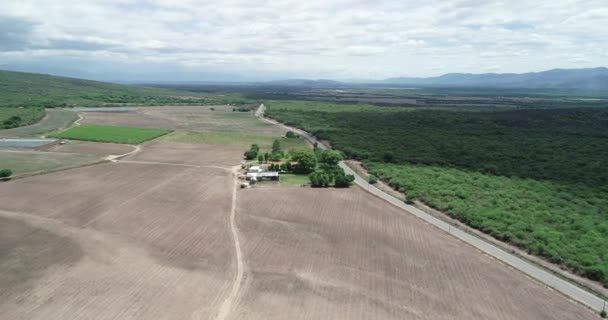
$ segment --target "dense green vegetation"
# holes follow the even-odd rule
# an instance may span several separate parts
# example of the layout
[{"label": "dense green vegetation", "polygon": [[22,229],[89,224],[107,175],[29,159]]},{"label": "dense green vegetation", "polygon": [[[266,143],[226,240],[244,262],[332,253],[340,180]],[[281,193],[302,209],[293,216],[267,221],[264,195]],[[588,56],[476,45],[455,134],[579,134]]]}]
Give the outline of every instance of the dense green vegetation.
[{"label": "dense green vegetation", "polygon": [[8,129],[33,124],[37,122],[44,117],[45,113],[44,108],[22,108],[0,107],[0,129]]},{"label": "dense green vegetation", "polygon": [[494,176],[472,171],[434,166],[416,165],[406,165],[370,163],[368,166],[369,172],[380,177],[390,185],[406,194],[409,201],[420,200],[462,221],[499,239],[527,249],[531,253],[546,257],[554,263],[563,263],[583,275],[591,279],[608,283],[608,218],[608,188],[593,189],[586,187],[560,184],[556,182]]},{"label": "dense green vegetation", "polygon": [[130,144],[138,144],[153,139],[171,132],[172,130],[140,128],[95,125],[81,125],[56,134],[51,135],[51,137],[67,139],[101,142],[121,143]]},{"label": "dense green vegetation", "polygon": [[298,109],[289,104],[286,108],[281,102],[269,106],[267,114],[287,124],[306,129],[322,139],[331,141],[332,145],[345,153],[347,157],[369,161],[450,165],[462,167],[497,175],[556,180],[571,183],[579,183],[594,186],[608,183],[608,109],[515,110],[495,112],[459,112],[440,110],[426,110],[382,112],[364,111],[342,112],[308,111],[305,104]]},{"label": "dense green vegetation", "polygon": [[54,107],[77,106],[95,106],[105,104],[127,104],[150,105],[175,104],[207,104],[230,103],[241,103],[242,99],[239,94],[199,93],[186,92],[156,88],[149,88],[115,84],[38,74],[4,71],[0,71],[0,107],[6,106],[13,107]]},{"label": "dense green vegetation", "polygon": [[306,103],[301,104],[274,102],[268,104],[267,115],[288,124],[302,128],[331,143],[347,157],[362,160],[372,173],[407,195],[408,199],[419,199],[474,227],[552,261],[568,266],[581,275],[608,285],[608,157],[608,110],[597,108],[516,110],[477,112],[464,112],[440,110],[402,110],[393,107],[391,112],[376,112],[339,105],[335,110],[329,103],[309,110]]}]

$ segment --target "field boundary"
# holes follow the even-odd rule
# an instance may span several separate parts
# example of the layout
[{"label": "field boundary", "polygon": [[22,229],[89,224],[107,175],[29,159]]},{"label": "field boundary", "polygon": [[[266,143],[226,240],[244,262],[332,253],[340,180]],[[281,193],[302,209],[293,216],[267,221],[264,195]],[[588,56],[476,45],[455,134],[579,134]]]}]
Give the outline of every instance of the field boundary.
[{"label": "field boundary", "polygon": [[[348,173],[355,175],[355,183],[368,192],[396,206],[443,231],[489,255],[511,267],[555,290],[574,301],[576,301],[594,311],[600,312],[606,308],[606,300],[594,293],[557,275],[541,266],[523,259],[482,238],[467,232],[413,206],[409,205],[387,193],[370,184],[342,161],[338,164]],[[331,149],[306,131],[288,126],[273,119],[264,118],[265,105],[261,104],[256,115],[259,119],[282,127],[297,133],[322,149]]]}]

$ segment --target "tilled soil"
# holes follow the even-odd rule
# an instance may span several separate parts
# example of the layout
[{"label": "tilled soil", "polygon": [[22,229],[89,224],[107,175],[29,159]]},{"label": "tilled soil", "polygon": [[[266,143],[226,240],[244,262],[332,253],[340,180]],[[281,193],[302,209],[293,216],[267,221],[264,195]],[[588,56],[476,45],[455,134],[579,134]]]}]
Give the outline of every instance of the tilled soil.
[{"label": "tilled soil", "polygon": [[124,158],[123,160],[131,161],[154,162],[207,166],[234,166],[239,164],[243,158],[244,151],[239,148],[223,146],[202,144],[195,144],[171,142],[153,141],[144,145],[140,151]]},{"label": "tilled soil", "polygon": [[235,270],[234,246],[229,225],[233,181],[231,173],[221,169],[130,163],[110,163],[0,183],[0,307],[0,319],[212,319],[232,287]]},{"label": "tilled soil", "polygon": [[586,309],[488,256],[357,188],[346,189],[252,189],[238,192],[238,224],[242,237],[245,264],[248,271],[238,307],[231,319],[503,319],[596,319],[595,315]]}]

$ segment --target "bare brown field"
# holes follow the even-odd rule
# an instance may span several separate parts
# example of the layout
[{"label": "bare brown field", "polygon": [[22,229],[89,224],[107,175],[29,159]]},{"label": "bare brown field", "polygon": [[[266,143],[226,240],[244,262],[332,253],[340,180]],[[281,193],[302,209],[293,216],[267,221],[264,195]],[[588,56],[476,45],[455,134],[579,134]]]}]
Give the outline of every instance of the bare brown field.
[{"label": "bare brown field", "polygon": [[465,244],[359,189],[333,190],[283,188],[279,189],[251,189],[238,192],[238,224],[247,272],[237,307],[231,315],[231,319],[496,319],[596,319],[596,314]]},{"label": "bare brown field", "polygon": [[55,144],[46,150],[47,151],[71,153],[85,153],[101,155],[122,155],[135,150],[135,147],[129,145],[121,144],[109,143],[105,143],[82,141],[70,141],[65,144]]},{"label": "bare brown field", "polygon": [[158,141],[154,141],[145,144],[141,151],[129,156],[125,157],[124,160],[129,161],[154,162],[191,165],[206,166],[219,166],[228,167],[238,165],[242,159],[244,151],[240,148],[214,145],[182,143]]},{"label": "bare brown field", "polygon": [[222,169],[131,163],[108,163],[100,165],[10,181],[0,184],[0,319],[209,319],[214,317],[232,287],[236,261],[229,220],[233,186],[232,173]]},{"label": "bare brown field", "polygon": [[83,118],[80,122],[84,124],[93,124],[150,128],[163,128],[175,130],[210,132],[235,132],[245,134],[283,136],[285,131],[275,126],[258,120],[249,112],[233,112],[231,106],[165,106],[161,107],[139,107],[135,111],[123,112],[81,112]]}]

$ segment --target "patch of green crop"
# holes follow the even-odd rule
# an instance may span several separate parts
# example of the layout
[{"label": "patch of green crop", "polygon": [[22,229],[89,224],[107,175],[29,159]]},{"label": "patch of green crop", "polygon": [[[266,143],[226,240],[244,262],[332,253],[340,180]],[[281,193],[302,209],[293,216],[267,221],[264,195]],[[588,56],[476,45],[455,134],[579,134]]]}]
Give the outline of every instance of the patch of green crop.
[{"label": "patch of green crop", "polygon": [[172,130],[140,128],[95,125],[81,125],[56,134],[49,135],[52,137],[57,138],[89,141],[118,143],[129,144],[138,144],[161,136],[170,133]]}]

